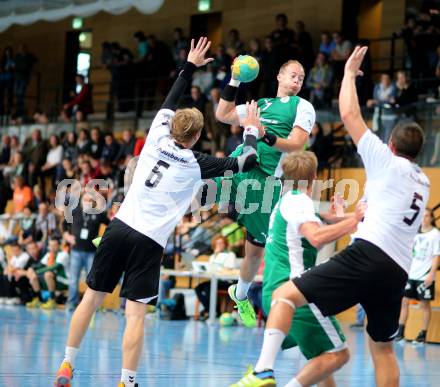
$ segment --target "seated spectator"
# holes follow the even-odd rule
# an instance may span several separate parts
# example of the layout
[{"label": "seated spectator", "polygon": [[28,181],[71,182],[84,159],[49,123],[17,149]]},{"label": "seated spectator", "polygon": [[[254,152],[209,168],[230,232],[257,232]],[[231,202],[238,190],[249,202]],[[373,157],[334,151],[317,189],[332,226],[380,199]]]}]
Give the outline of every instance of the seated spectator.
[{"label": "seated spectator", "polygon": [[225,152],[228,156],[229,155],[237,148],[237,146],[241,145],[243,141],[242,130],[240,126],[238,125],[231,125],[230,130],[230,135],[226,138]]},{"label": "seated spectator", "polygon": [[319,52],[325,53],[324,54],[328,57],[326,58],[331,58],[332,51],[335,49],[336,45],[335,41],[333,40],[329,31],[323,31],[321,35],[321,42],[319,48]]},{"label": "seated spectator", "polygon": [[81,186],[81,187],[85,187],[92,179],[96,178],[97,175],[95,171],[92,166],[91,162],[87,159],[79,163],[79,179]]},{"label": "seated spectator", "polygon": [[231,48],[234,49],[237,55],[243,53],[244,49],[244,44],[240,37],[239,31],[236,29],[231,29],[228,33],[227,41],[226,43],[226,47],[227,49]]},{"label": "seated spectator", "polygon": [[11,139],[9,136],[5,135],[2,138],[2,144],[0,154],[0,168],[9,163],[11,153],[10,142],[11,144]]},{"label": "seated spectator", "polygon": [[183,48],[187,53],[187,51],[189,47],[189,43],[187,38],[184,35],[183,29],[177,26],[174,30],[174,34],[173,47],[172,52],[173,50],[173,57],[176,62],[178,59],[179,54]]},{"label": "seated spectator", "polygon": [[38,124],[45,125],[49,124],[49,119],[47,116],[47,114],[40,109],[37,109],[34,114],[33,117],[35,123]]},{"label": "seated spectator", "polygon": [[392,100],[395,104],[395,106],[401,108],[401,113],[405,116],[409,118],[415,118],[417,109],[415,105],[418,99],[418,94],[416,89],[405,72],[403,71],[398,71],[396,78],[396,96]]},{"label": "seated spectator", "polygon": [[12,188],[13,190],[13,196],[14,212],[17,214],[22,212],[24,208],[32,203],[32,191],[30,187],[25,184],[25,179],[21,176],[16,176],[13,180]]},{"label": "seated spectator", "polygon": [[[65,252],[61,250],[59,240],[55,238],[50,238],[48,251],[42,259],[40,265],[27,269],[27,277],[29,280],[33,291],[36,295],[31,302],[27,302],[26,306],[30,308],[35,308],[40,307],[48,310],[56,308],[55,293],[57,291],[64,291],[68,289],[69,279],[68,266],[69,268],[69,255]],[[49,297],[47,301],[43,303],[42,289],[49,291]]]},{"label": "seated spectator", "polygon": [[[210,270],[234,269],[236,264],[236,254],[228,249],[228,243],[226,238],[222,236],[213,237],[212,244],[213,254],[209,257]],[[210,281],[209,281],[200,284],[194,289],[198,298],[204,309],[201,314],[202,319],[206,319],[209,315],[210,297]],[[228,281],[218,281],[218,290],[227,290],[232,283]]]},{"label": "seated spectator", "polygon": [[145,132],[144,137],[138,138],[136,139],[135,148],[134,146],[133,156],[139,156],[147,139],[149,130],[148,128]]},{"label": "seated spectator", "polygon": [[331,102],[331,84],[333,76],[332,70],[330,66],[327,62],[327,59],[324,53],[318,53],[315,63],[308,76],[306,83],[306,87],[311,90],[310,95],[310,102],[318,109],[324,107],[329,106]]},{"label": "seated spectator", "polygon": [[68,158],[64,158],[61,165],[57,175],[56,184],[60,182],[65,179],[74,179],[78,176],[77,175],[76,171],[70,159]]},{"label": "seated spectator", "polygon": [[86,120],[89,114],[93,113],[92,90],[90,85],[85,81],[85,77],[81,74],[77,74],[75,78],[76,84],[76,97],[71,100],[71,101],[64,105],[64,111],[72,111],[72,115],[74,115],[76,121],[79,122]]},{"label": "seated spectator", "polygon": [[351,53],[352,49],[352,45],[350,41],[343,38],[340,32],[333,32],[333,38],[335,46],[331,54],[331,58],[332,60],[335,79],[340,83],[343,76],[345,63]]},{"label": "seated spectator", "polygon": [[38,207],[38,213],[35,226],[36,236],[35,240],[44,244],[45,246],[51,235],[55,234],[57,230],[57,222],[55,214],[51,211],[49,205],[45,202],[41,202]]},{"label": "seated spectator", "polygon": [[77,137],[75,132],[68,132],[65,137],[66,137],[63,143],[63,159],[68,159],[73,163],[71,164],[76,165],[79,152],[77,144]]},{"label": "seated spectator", "polygon": [[76,145],[78,152],[79,155],[90,154],[90,144],[91,146],[90,139],[90,135],[88,129],[84,128],[82,128],[79,133],[79,136]]},{"label": "seated spectator", "polygon": [[27,171],[23,157],[23,154],[20,152],[16,152],[12,157],[12,158],[9,164],[3,168],[3,174],[5,177],[9,177],[10,179],[14,179],[15,177],[20,176],[26,181],[27,175]]},{"label": "seated spectator", "polygon": [[116,157],[116,162],[122,165],[126,165],[128,157],[133,155],[136,142],[136,138],[131,130],[125,129],[122,134],[122,144]]},{"label": "seated spectator", "polygon": [[63,148],[57,135],[51,135],[49,138],[49,150],[46,157],[46,163],[42,166],[41,170],[43,171],[45,176],[51,177],[51,184],[53,184],[55,180],[57,168],[60,163],[61,163],[63,155]]},{"label": "seated spectator", "polygon": [[0,296],[1,298],[5,298],[4,303],[8,305],[18,305],[24,302],[28,302],[30,294],[29,291],[29,282],[26,276],[25,268],[28,263],[30,257],[27,253],[23,251],[19,245],[16,243],[11,245],[11,256],[8,260],[7,266],[3,273],[2,284],[1,288],[3,293]]},{"label": "seated spectator", "polygon": [[36,230],[35,226],[36,220],[36,215],[32,213],[31,208],[27,206],[23,208],[22,216],[19,221],[19,227],[18,242],[22,247],[33,241],[35,236]]},{"label": "seated spectator", "polygon": [[[379,131],[379,135],[384,142],[388,141],[392,129],[395,125],[397,117],[393,109],[386,108],[393,103],[396,96],[396,88],[392,82],[391,77],[387,74],[382,74],[380,83],[375,85],[373,95],[373,99],[367,100],[367,107],[375,107],[374,111],[372,129],[375,131]],[[380,107],[385,105],[385,109],[380,109]]]},{"label": "seated spectator", "polygon": [[322,127],[319,122],[315,122],[310,135],[309,140],[308,150],[314,152],[318,160],[318,171],[328,167],[329,159],[332,155],[333,151],[332,146],[333,146],[333,142],[331,134],[325,135]]},{"label": "seated spectator", "polygon": [[205,107],[205,121],[206,129],[207,133],[210,133],[211,139],[211,145],[213,152],[225,148],[226,138],[230,130],[228,125],[218,121],[215,116],[216,111],[220,100],[220,89],[216,88],[212,88],[210,92],[210,99],[207,103]]},{"label": "seated spectator", "polygon": [[115,140],[113,134],[111,133],[106,133],[104,137],[104,144],[101,156],[102,159],[108,161],[112,164],[116,162],[119,152],[120,147],[119,143]]},{"label": "seated spectator", "polygon": [[209,64],[202,69],[198,69],[193,75],[192,86],[198,87],[203,95],[207,95],[210,91],[214,85],[215,77],[213,72],[213,68],[211,64]]},{"label": "seated spectator", "polygon": [[89,148],[90,146],[90,154],[93,158],[98,160],[101,158],[103,146],[104,146],[104,141],[102,137],[100,128],[96,126],[92,128],[91,133],[91,138]]}]

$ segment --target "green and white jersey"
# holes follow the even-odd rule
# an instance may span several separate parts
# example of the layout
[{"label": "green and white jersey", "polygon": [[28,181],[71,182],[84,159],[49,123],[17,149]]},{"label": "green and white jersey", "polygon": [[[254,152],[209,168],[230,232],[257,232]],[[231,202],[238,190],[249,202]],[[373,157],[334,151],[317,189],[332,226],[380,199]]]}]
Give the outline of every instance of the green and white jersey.
[{"label": "green and white jersey", "polygon": [[[284,96],[286,97],[267,98],[263,98],[258,101],[258,107],[260,108],[262,124],[266,127],[267,132],[274,134],[278,137],[285,139],[289,137],[292,130],[296,125],[310,134],[315,122],[316,115],[313,107],[311,103],[297,96]],[[274,148],[261,141],[257,142],[257,149],[260,159],[259,168],[269,176],[281,177],[282,173],[281,162],[284,153]],[[246,105],[238,105],[236,109],[238,116],[241,118],[246,116]]]},{"label": "green and white jersey", "polygon": [[269,227],[269,232],[266,245],[265,254],[265,260],[263,288],[263,296],[271,294],[278,287],[290,279],[296,277],[316,264],[317,250],[300,234],[299,229],[302,224],[308,222],[314,222],[321,223],[320,219],[316,216],[313,203],[310,197],[305,194],[295,190],[285,193],[280,199],[272,212]]}]

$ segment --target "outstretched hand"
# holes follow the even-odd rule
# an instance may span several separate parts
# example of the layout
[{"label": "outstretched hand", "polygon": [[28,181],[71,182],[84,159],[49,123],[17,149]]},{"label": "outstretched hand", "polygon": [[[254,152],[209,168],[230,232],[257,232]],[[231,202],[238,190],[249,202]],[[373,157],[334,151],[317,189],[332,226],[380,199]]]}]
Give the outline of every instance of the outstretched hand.
[{"label": "outstretched hand", "polygon": [[195,42],[193,38],[191,41],[190,51],[188,55],[187,61],[194,64],[195,66],[200,67],[205,65],[213,61],[213,58],[205,58],[205,56],[211,46],[211,42],[205,37],[201,37],[198,41],[196,46],[194,46]]},{"label": "outstretched hand", "polygon": [[345,65],[345,74],[354,77],[363,75],[363,73],[360,69],[363,60],[368,49],[368,47],[366,46],[356,46],[353,52],[348,59]]},{"label": "outstretched hand", "polygon": [[250,103],[246,101],[246,107],[247,115],[243,118],[242,118],[240,123],[243,127],[250,126],[254,126],[258,128],[259,133],[259,137],[263,137],[264,135],[264,128],[261,124],[260,119],[260,109],[256,101],[252,100]]}]

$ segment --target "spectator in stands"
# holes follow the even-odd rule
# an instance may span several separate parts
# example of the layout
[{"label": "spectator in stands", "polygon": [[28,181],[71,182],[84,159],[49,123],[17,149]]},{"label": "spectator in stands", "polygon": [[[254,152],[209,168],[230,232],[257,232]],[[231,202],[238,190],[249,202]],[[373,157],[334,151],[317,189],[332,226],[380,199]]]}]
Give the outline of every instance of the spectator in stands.
[{"label": "spectator in stands", "polygon": [[333,77],[333,72],[331,66],[327,63],[327,59],[324,53],[320,52],[317,56],[315,63],[307,78],[306,86],[310,91],[310,101],[317,109],[330,106],[331,101],[331,85]]},{"label": "spectator in stands", "polygon": [[220,227],[221,227],[220,232],[221,235],[227,238],[229,249],[239,256],[243,256],[244,252],[245,238],[245,234],[243,228],[235,222],[232,218],[235,207],[234,210],[230,210],[228,214],[221,214]]},{"label": "spectator in stands", "polygon": [[95,171],[94,171],[91,163],[88,159],[84,159],[83,161],[79,163],[79,180],[82,188],[83,187],[84,188],[90,181],[96,177]]},{"label": "spectator in stands", "polygon": [[101,158],[108,161],[112,163],[115,163],[117,159],[119,152],[120,146],[118,142],[116,142],[112,133],[106,133],[104,137],[104,144],[101,156]]},{"label": "spectator in stands", "polygon": [[47,202],[41,202],[38,207],[38,215],[36,221],[35,228],[36,236],[35,240],[39,242],[42,246],[46,246],[49,239],[52,235],[56,234],[58,230],[56,216],[51,210]]},{"label": "spectator in stands", "polygon": [[393,109],[389,109],[393,103],[396,96],[396,88],[388,74],[382,74],[379,83],[374,86],[373,99],[367,100],[367,107],[374,107],[374,111],[372,129],[375,131],[379,131],[380,138],[387,143],[392,129],[395,125],[397,118],[397,116]]},{"label": "spectator in stands", "polygon": [[[30,302],[26,304],[27,307],[34,308],[40,307],[48,310],[56,308],[55,294],[56,290],[60,291],[64,291],[68,289],[69,281],[69,255],[65,252],[61,250],[59,240],[56,238],[50,238],[48,251],[41,260],[40,265],[36,268],[29,268],[27,272],[27,276],[34,292],[37,296]],[[43,301],[42,290],[49,290],[49,297],[48,299],[44,304]]]},{"label": "spectator in stands", "polygon": [[344,70],[345,63],[351,53],[352,49],[352,45],[350,41],[343,38],[340,32],[336,31],[333,34],[333,39],[335,46],[331,54],[332,61],[333,65],[333,69],[335,78],[338,82],[338,86],[342,79]]},{"label": "spectator in stands", "polygon": [[49,138],[49,150],[46,157],[46,162],[41,169],[43,173],[44,171],[44,176],[49,176],[51,179],[51,183],[52,185],[55,181],[57,168],[61,163],[63,155],[63,148],[57,135],[51,135]]},{"label": "spectator in stands", "polygon": [[107,41],[106,41],[101,44],[101,64],[108,69],[111,70],[111,69],[113,62],[113,55],[112,48],[111,44]]},{"label": "spectator in stands", "polygon": [[87,119],[87,116],[93,112],[92,89],[90,85],[86,82],[85,77],[81,74],[77,74],[75,78],[76,84],[76,97],[63,106],[65,111],[72,111],[72,115],[74,115],[76,121],[81,122]]},{"label": "spectator in stands", "polygon": [[318,160],[318,171],[319,171],[329,166],[329,159],[333,153],[333,140],[331,134],[324,134],[322,126],[319,122],[315,122],[315,124],[312,129],[309,139],[308,150],[314,152]]},{"label": "spectator in stands", "polygon": [[230,135],[226,138],[225,153],[229,156],[237,147],[239,145],[243,142],[242,130],[240,126],[238,125],[231,125],[230,130]]},{"label": "spectator in stands", "polygon": [[403,113],[410,117],[414,117],[415,113],[415,106],[410,106],[417,102],[418,98],[417,91],[407,75],[404,71],[398,71],[396,78],[396,95],[393,101],[397,107],[403,107]]},{"label": "spectator in stands", "polygon": [[183,29],[177,26],[174,30],[174,37],[172,51],[173,49],[173,57],[175,61],[178,61],[181,56],[182,50],[186,50],[183,52],[187,53],[189,48],[189,44],[188,40],[184,35]]},{"label": "spectator in stands", "polygon": [[119,112],[126,112],[132,110],[134,105],[133,101],[134,93],[134,75],[132,70],[133,56],[131,52],[126,48],[121,47],[117,42],[111,43],[113,59],[111,67],[112,79],[112,91],[117,99]]},{"label": "spectator in stands", "polygon": [[32,71],[33,67],[37,61],[34,55],[28,52],[26,45],[22,43],[18,46],[18,50],[16,55],[14,59],[15,63],[15,92],[17,107],[16,113],[17,117],[23,117],[25,112],[25,98],[27,89],[31,79]]},{"label": "spectator in stands", "polygon": [[14,135],[9,138],[11,138],[10,143],[10,161],[12,161],[13,156],[17,153],[21,151],[21,146],[18,137],[15,135]]},{"label": "spectator in stands", "polygon": [[11,139],[9,136],[5,135],[2,138],[2,145],[0,155],[0,168],[4,166],[9,163],[11,154],[11,148],[10,143],[11,145]]},{"label": "spectator in stands", "polygon": [[33,186],[36,184],[40,184],[43,182],[39,181],[42,177],[41,168],[44,164],[46,160],[47,149],[46,142],[42,139],[41,130],[36,128],[32,133],[30,138],[26,140],[23,146],[23,152],[25,160],[28,164],[29,180],[29,185]]},{"label": "spectator in stands", "polygon": [[336,45],[335,41],[333,40],[329,31],[323,31],[321,34],[321,42],[319,48],[319,52],[325,53],[324,54],[328,57],[326,58],[331,58],[332,52],[335,49]]},{"label": "spectator in stands", "polygon": [[[262,77],[261,71],[260,71],[257,78],[253,81],[247,85],[247,91],[248,95],[247,100],[253,100],[251,99],[257,100],[259,97],[260,89],[261,85]],[[261,65],[262,55],[262,49],[261,44],[259,39],[254,37],[249,40],[249,48],[247,53],[257,59],[257,60]]]},{"label": "spectator in stands", "polygon": [[263,85],[262,95],[269,97],[275,97],[276,95],[278,84],[277,79],[277,75],[279,71],[280,64],[280,59],[278,49],[274,46],[273,37],[267,36],[264,41],[264,48],[262,52],[261,61],[261,77]]},{"label": "spectator in stands", "polygon": [[6,46],[3,52],[0,64],[0,115],[10,115],[12,112],[13,99],[13,95],[15,75],[15,64],[13,52],[12,47]]},{"label": "spectator in stands", "polygon": [[404,332],[407,319],[410,299],[418,300],[423,313],[423,324],[421,330],[415,340],[418,343],[426,343],[426,337],[431,315],[431,301],[435,296],[435,280],[440,261],[440,231],[435,227],[434,214],[430,208],[426,208],[422,222],[420,232],[415,237],[413,249],[413,258],[407,284],[402,302],[402,306],[399,324],[399,331],[396,340],[400,340],[404,338]]},{"label": "spectator in stands", "polygon": [[143,64],[146,62],[148,55],[148,49],[149,49],[146,35],[141,31],[137,31],[133,36],[136,42],[137,48],[137,57],[134,63]]},{"label": "spectator in stands", "polygon": [[217,74],[217,80],[221,89],[226,82],[227,84],[228,79],[227,75],[230,74],[232,62],[232,58],[230,56],[226,51],[225,46],[220,44],[217,48],[212,65],[214,69]]},{"label": "spectator in stands", "polygon": [[25,274],[25,268],[30,258],[28,254],[22,250],[20,246],[16,243],[11,245],[11,257],[8,261],[6,269],[4,270],[3,281],[3,294],[0,294],[0,298],[5,298],[4,303],[8,305],[18,305],[23,302],[27,302],[30,294],[28,286],[29,282]]},{"label": "spectator in stands", "polygon": [[131,130],[125,129],[122,134],[122,143],[117,156],[116,158],[116,162],[121,164],[122,165],[126,165],[127,159],[128,157],[133,155],[136,142],[136,138]]},{"label": "spectator in stands", "polygon": [[90,139],[90,135],[88,129],[84,128],[80,130],[78,139],[76,143],[76,148],[78,149],[78,153],[79,155],[90,154],[90,144],[91,146]]},{"label": "spectator in stands", "polygon": [[[226,269],[234,269],[236,264],[236,256],[234,252],[228,249],[228,243],[226,238],[222,236],[213,237],[212,244],[213,253],[209,259],[209,271],[220,271]],[[210,296],[210,281],[199,284],[195,289],[196,295],[204,309],[201,314],[201,319],[206,320],[209,314]],[[219,280],[218,283],[218,290],[226,290],[231,284],[231,282]]]},{"label": "spectator in stands", "polygon": [[203,95],[207,96],[214,85],[215,78],[212,65],[208,63],[208,65],[202,69],[197,69],[193,76],[192,85],[198,87]]},{"label": "spectator in stands", "polygon": [[76,165],[79,152],[77,144],[77,136],[75,132],[67,132],[65,140],[63,144],[63,150],[64,148],[63,157],[64,159],[68,159],[71,161],[73,165]]},{"label": "spectator in stands", "polygon": [[303,65],[307,75],[313,65],[314,57],[315,57],[312,38],[309,32],[305,28],[305,24],[302,20],[298,20],[295,24],[297,42],[299,46],[300,50],[300,61]]},{"label": "spectator in stands", "polygon": [[36,110],[33,116],[33,119],[36,124],[46,125],[49,123],[49,119],[47,116],[47,114],[40,109],[36,109]]},{"label": "spectator in stands", "polygon": [[72,162],[69,158],[64,158],[62,162],[61,168],[60,168],[58,177],[57,178],[57,183],[65,179],[75,179],[77,176],[77,174]]},{"label": "spectator in stands", "polygon": [[218,104],[220,100],[220,89],[216,88],[212,88],[210,92],[210,99],[207,103],[205,109],[205,118],[206,132],[211,133],[212,143],[212,147],[213,153],[220,149],[225,149],[226,137],[229,132],[229,125],[223,123],[218,121],[215,117],[215,113],[217,109]]},{"label": "spectator in stands", "polygon": [[15,177],[19,176],[23,177],[26,182],[27,180],[27,169],[26,171],[23,155],[21,152],[16,152],[12,157],[11,161],[8,165],[3,168],[3,175],[11,180]]},{"label": "spectator in stands", "polygon": [[231,48],[235,50],[236,54],[240,54],[243,53],[244,49],[244,44],[242,40],[240,39],[240,35],[238,30],[234,28],[229,31],[226,43],[226,47],[227,49]]},{"label": "spectator in stands", "polygon": [[271,33],[271,37],[273,41],[274,45],[278,46],[279,45],[289,45],[293,44],[296,40],[295,32],[291,29],[288,28],[288,19],[286,14],[282,13],[275,16],[275,20],[277,28]]},{"label": "spectator in stands", "polygon": [[93,260],[96,249],[91,241],[98,236],[99,230],[101,224],[108,224],[109,220],[105,212],[98,214],[89,214],[84,211],[96,205],[92,196],[86,192],[81,196],[80,205],[72,211],[73,221],[70,225],[66,221],[63,225],[64,232],[63,234],[64,240],[71,246],[69,276],[69,295],[67,303],[70,309],[75,308],[79,301],[78,289],[81,272],[83,268],[89,273]]},{"label": "spectator in stands", "polygon": [[139,156],[147,139],[149,130],[149,129],[150,128],[146,129],[144,136],[139,138],[136,138],[136,141],[133,152],[133,156]]},{"label": "spectator in stands", "polygon": [[32,191],[30,187],[25,184],[25,179],[21,176],[17,176],[13,179],[13,183],[12,187],[13,191],[13,196],[14,212],[17,214],[22,212],[24,208],[32,203]]},{"label": "spectator in stands", "polygon": [[25,206],[22,212],[22,216],[19,220],[19,228],[18,241],[19,245],[23,246],[27,246],[27,244],[33,242],[36,232],[35,224],[36,222],[36,215],[32,213],[30,206]]},{"label": "spectator in stands", "polygon": [[99,127],[95,126],[96,127],[93,127],[91,131],[90,150],[90,154],[92,158],[96,159],[100,159],[101,157],[104,144],[104,141]]}]

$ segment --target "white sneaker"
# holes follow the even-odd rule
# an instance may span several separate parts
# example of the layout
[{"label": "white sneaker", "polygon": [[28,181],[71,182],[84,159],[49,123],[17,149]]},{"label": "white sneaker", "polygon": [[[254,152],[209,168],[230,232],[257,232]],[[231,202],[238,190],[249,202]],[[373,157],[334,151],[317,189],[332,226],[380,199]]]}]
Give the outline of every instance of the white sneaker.
[{"label": "white sneaker", "polygon": [[5,304],[8,305],[20,305],[21,303],[21,302],[20,298],[16,297],[12,298],[10,298],[6,299]]}]

